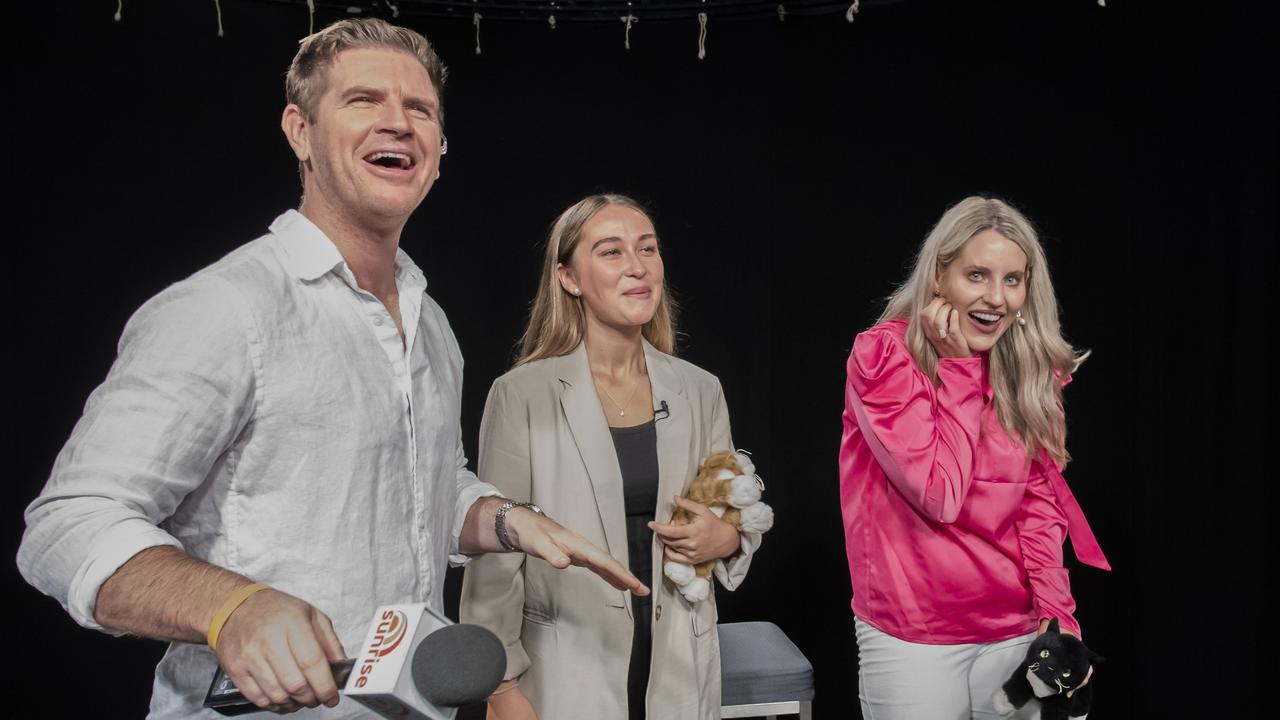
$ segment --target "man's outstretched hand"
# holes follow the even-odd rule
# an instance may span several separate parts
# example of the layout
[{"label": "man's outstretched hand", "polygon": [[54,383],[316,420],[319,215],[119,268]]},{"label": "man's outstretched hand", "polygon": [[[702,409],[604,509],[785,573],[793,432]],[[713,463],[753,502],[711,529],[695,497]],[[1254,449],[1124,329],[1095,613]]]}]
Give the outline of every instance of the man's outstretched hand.
[{"label": "man's outstretched hand", "polygon": [[573,565],[589,569],[617,589],[630,591],[638,596],[647,596],[651,591],[612,556],[573,531],[560,525],[550,518],[523,507],[517,507],[509,511],[505,519],[508,534],[513,544],[527,554],[545,560],[558,569],[563,569]]}]

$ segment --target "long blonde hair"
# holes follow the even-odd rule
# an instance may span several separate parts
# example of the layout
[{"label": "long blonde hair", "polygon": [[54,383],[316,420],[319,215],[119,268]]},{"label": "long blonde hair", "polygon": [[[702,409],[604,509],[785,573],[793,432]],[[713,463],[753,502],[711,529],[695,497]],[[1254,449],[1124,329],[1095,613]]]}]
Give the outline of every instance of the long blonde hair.
[{"label": "long blonde hair", "polygon": [[[586,197],[562,212],[553,225],[545,247],[544,260],[539,286],[531,309],[527,326],[521,341],[521,348],[517,366],[540,359],[565,355],[571,352],[584,340],[585,312],[582,298],[565,292],[558,277],[557,268],[560,264],[571,266],[574,252],[582,236],[584,227],[598,211],[609,205],[619,205],[633,209],[648,218],[648,212],[632,198],[618,194],[599,194]],[[659,350],[673,355],[677,309],[664,280],[662,296],[653,316],[642,328],[642,336]]]},{"label": "long blonde hair", "polygon": [[938,356],[918,318],[920,310],[932,300],[936,278],[976,234],[991,229],[1020,247],[1027,257],[1026,300],[1021,310],[1025,325],[1014,321],[989,352],[988,367],[997,413],[1002,426],[1022,442],[1030,457],[1043,447],[1056,462],[1064,463],[1070,458],[1065,448],[1066,426],[1061,393],[1063,380],[1085,360],[1089,353],[1076,351],[1061,335],[1058,307],[1044,251],[1031,224],[1020,212],[999,199],[975,196],[964,199],[946,211],[922,244],[912,274],[890,297],[879,321],[908,318],[906,344],[920,369],[936,383]]}]

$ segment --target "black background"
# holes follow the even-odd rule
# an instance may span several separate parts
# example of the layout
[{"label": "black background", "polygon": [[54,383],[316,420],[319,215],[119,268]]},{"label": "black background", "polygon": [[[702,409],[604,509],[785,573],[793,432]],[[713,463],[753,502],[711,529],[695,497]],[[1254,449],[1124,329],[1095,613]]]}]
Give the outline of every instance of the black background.
[{"label": "black background", "polygon": [[[722,378],[738,443],[754,451],[778,519],[741,592],[719,594],[721,621],[765,619],[779,624],[815,664],[817,718],[857,717],[856,662],[836,485],[845,361],[855,333],[869,325],[931,225],[948,205],[974,192],[1006,197],[1025,211],[1043,233],[1071,342],[1095,352],[1068,391],[1072,485],[1116,571],[1107,574],[1069,561],[1085,637],[1109,661],[1097,671],[1094,718],[1233,716],[1259,710],[1270,675],[1250,657],[1273,631],[1263,610],[1271,589],[1272,490],[1275,304],[1277,161],[1276,31],[1255,4],[1202,3],[1181,11],[1166,3],[906,1],[865,7],[852,26],[842,17],[740,20],[710,18],[707,59],[696,59],[697,22],[639,23],[625,52],[621,24],[484,23],[480,56],[469,20],[405,20],[429,36],[451,68],[445,99],[450,148],[441,178],[402,236],[450,318],[468,362],[463,431],[473,442],[489,382],[508,367],[537,278],[540,239],[559,210],[591,191],[625,191],[652,205],[670,280],[685,311],[679,353]],[[13,155],[7,175],[11,491],[4,512],[4,555],[16,554],[25,504],[38,493],[89,392],[105,376],[126,318],[149,296],[261,233],[274,216],[299,200],[294,160],[278,129],[284,70],[307,26],[305,6],[223,0],[225,38],[216,37],[213,3],[172,3],[126,1],[123,23],[111,22],[114,1],[50,3],[6,23],[17,50],[5,106]],[[26,669],[10,694],[42,701],[42,716],[142,716],[160,643],[86,632],[9,567],[7,634]]]}]

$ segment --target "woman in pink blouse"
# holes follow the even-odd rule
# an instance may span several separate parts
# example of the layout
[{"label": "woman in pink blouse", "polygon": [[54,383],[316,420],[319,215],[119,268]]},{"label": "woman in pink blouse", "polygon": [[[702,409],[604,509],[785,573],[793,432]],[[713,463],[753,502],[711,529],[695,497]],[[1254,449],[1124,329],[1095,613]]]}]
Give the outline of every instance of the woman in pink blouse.
[{"label": "woman in pink blouse", "polygon": [[923,243],[912,276],[891,296],[878,324],[857,336],[849,359],[840,465],[842,504],[860,662],[859,693],[865,719],[997,717],[990,698],[1023,658],[1028,643],[1056,616],[1064,631],[1080,634],[1061,549],[1068,529],[1081,562],[1110,569],[1059,470],[1067,461],[1061,389],[1084,358],[1063,339],[1045,256],[1032,227],[1018,211],[996,199],[969,197],[947,211]]}]

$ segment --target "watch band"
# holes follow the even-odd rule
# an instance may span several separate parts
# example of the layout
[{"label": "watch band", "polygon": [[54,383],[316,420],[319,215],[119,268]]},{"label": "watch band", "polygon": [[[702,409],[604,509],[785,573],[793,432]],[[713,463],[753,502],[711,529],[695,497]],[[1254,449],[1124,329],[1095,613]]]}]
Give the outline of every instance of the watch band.
[{"label": "watch band", "polygon": [[535,504],[526,502],[519,502],[512,500],[506,500],[498,509],[495,515],[495,533],[500,543],[507,551],[520,552],[521,550],[510,541],[505,522],[505,517],[510,510],[520,507],[528,508],[538,514],[545,516],[543,510]]}]

